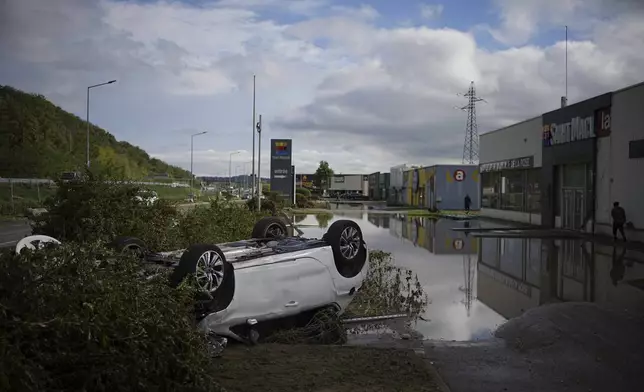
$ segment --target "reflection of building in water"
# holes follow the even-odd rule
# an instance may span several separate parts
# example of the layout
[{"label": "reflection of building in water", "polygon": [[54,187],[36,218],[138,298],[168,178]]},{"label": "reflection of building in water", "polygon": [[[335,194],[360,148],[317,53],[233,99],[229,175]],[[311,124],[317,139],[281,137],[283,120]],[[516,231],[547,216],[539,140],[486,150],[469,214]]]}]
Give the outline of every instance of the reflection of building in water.
[{"label": "reflection of building in water", "polygon": [[403,237],[403,232],[402,232],[405,220],[404,219],[404,218],[397,217],[393,217],[390,219],[389,226],[389,233],[393,236],[397,238],[399,238]]},{"label": "reflection of building in water", "polygon": [[612,247],[597,247],[593,256],[590,245],[568,240],[544,240],[532,238],[482,238],[480,247],[477,280],[477,298],[494,310],[506,318],[516,317],[531,308],[548,303],[566,301],[619,302],[618,303],[644,301],[644,291],[634,288],[633,282],[644,279],[644,264],[631,261],[631,267],[626,269],[625,278],[614,286],[609,272],[613,265]]},{"label": "reflection of building in water", "polygon": [[[466,222],[447,219],[439,219],[439,220],[422,217],[406,217],[402,224],[402,233],[403,237],[411,242],[416,246],[422,247],[435,254],[476,254],[478,242],[473,238],[465,235],[465,233],[452,230],[452,228],[463,228]],[[469,223],[475,226],[477,223]]]},{"label": "reflection of building in water", "polygon": [[389,227],[390,217],[386,215],[382,214],[368,214],[367,218],[370,223],[371,223],[377,227],[381,227],[385,229],[389,229]]}]

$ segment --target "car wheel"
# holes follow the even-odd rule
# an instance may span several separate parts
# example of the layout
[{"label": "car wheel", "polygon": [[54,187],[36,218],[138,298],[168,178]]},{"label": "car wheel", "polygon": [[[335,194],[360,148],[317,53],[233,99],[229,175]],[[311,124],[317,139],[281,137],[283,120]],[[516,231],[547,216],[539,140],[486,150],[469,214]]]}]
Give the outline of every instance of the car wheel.
[{"label": "car wheel", "polygon": [[175,287],[182,283],[188,275],[192,275],[198,292],[198,313],[204,313],[214,312],[225,309],[231,302],[235,290],[234,281],[234,267],[226,261],[223,253],[218,246],[211,244],[197,244],[191,246],[185,251],[170,277],[170,284]]},{"label": "car wheel", "polygon": [[144,241],[134,237],[122,236],[118,236],[110,243],[110,247],[118,253],[122,255],[126,255],[130,254],[135,256],[138,258],[143,259],[147,251],[147,247]]},{"label": "car wheel", "polygon": [[367,258],[367,252],[362,233],[358,224],[349,220],[339,220],[332,224],[323,238],[331,247],[333,252],[335,264],[338,271],[343,277],[350,278],[355,277],[362,270]]},{"label": "car wheel", "polygon": [[278,217],[264,217],[257,222],[254,227],[252,233],[252,238],[283,238],[287,236],[287,229],[286,225],[282,219]]}]

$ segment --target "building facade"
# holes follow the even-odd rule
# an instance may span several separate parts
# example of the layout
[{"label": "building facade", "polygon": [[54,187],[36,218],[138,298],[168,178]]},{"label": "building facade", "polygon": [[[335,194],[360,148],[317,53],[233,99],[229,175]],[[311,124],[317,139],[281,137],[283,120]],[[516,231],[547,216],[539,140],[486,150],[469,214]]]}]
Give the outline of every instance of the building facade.
[{"label": "building facade", "polygon": [[644,196],[644,181],[639,180],[644,169],[644,114],[641,108],[644,101],[644,82],[613,92],[607,93],[545,113],[538,117],[495,131],[480,135],[480,158],[482,215],[512,221],[536,224],[554,228],[558,227],[612,235],[612,219],[610,213],[614,202],[620,202],[627,212],[627,236],[637,240],[644,240],[644,210],[641,206],[641,200]]},{"label": "building facade", "polygon": [[607,93],[542,115],[543,131],[543,141],[541,179],[542,186],[541,195],[541,225],[548,227],[560,227],[581,230],[590,230],[595,206],[594,187],[594,177],[597,160],[597,139],[610,136],[610,118],[612,94]]},{"label": "building facade", "polygon": [[390,168],[390,174],[389,195],[388,204],[395,205],[402,205],[403,203],[404,172],[408,169],[406,164],[402,164]]},{"label": "building facade", "polygon": [[369,175],[369,186],[368,195],[370,200],[379,201],[384,201],[388,200],[389,196],[390,178],[390,173],[375,172]]},{"label": "building facade", "polygon": [[599,125],[595,124],[596,131],[610,136],[597,137],[597,157],[595,181],[595,200],[596,204],[595,219],[595,231],[604,234],[612,235],[611,218],[610,212],[613,206],[613,202],[617,201],[626,211],[627,219],[630,223],[626,229],[629,239],[644,241],[644,208],[641,203],[644,198],[644,181],[642,181],[644,169],[644,113],[642,109],[644,100],[644,82],[612,93],[610,116],[604,110],[604,117],[595,120],[603,121]]},{"label": "building facade", "polygon": [[336,174],[331,179],[328,190],[331,195],[349,193],[359,193],[363,195],[368,195],[369,183],[369,176],[361,174]]},{"label": "building facade", "polygon": [[535,224],[541,224],[540,188],[542,159],[542,117],[539,116],[514,125],[480,135],[481,208],[481,215],[504,220]]},{"label": "building facade", "polygon": [[453,210],[463,210],[465,196],[469,195],[472,202],[470,208],[477,211],[480,207],[479,181],[480,182],[478,165],[437,165],[426,167],[410,167],[403,174],[403,204],[408,206],[426,209]]}]

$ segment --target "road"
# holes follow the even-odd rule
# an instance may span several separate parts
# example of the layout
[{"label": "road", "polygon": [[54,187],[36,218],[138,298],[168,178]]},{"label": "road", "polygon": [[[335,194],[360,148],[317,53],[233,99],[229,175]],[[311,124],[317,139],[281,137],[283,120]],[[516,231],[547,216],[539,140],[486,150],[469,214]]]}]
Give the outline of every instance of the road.
[{"label": "road", "polygon": [[0,221],[0,248],[10,247],[15,245],[18,241],[31,233],[31,228],[26,220],[11,220],[9,221]]}]

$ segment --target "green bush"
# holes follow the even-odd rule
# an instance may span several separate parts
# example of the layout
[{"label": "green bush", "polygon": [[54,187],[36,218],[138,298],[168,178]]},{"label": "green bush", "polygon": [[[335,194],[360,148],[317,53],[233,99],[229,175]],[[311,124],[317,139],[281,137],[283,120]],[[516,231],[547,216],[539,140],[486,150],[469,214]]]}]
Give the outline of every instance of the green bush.
[{"label": "green bush", "polygon": [[299,208],[311,208],[316,207],[314,203],[310,201],[308,197],[300,193],[296,193],[296,206]]},{"label": "green bush", "polygon": [[34,234],[45,234],[63,241],[92,242],[97,241],[108,242],[120,235],[130,235],[138,237],[147,242],[152,249],[163,248],[166,243],[174,238],[173,226],[181,216],[174,206],[163,199],[149,206],[134,199],[143,188],[134,184],[109,182],[89,175],[84,181],[60,182],[55,194],[46,203],[45,207],[49,212],[33,224]]},{"label": "green bush", "polygon": [[97,245],[85,243],[81,245],[64,244],[60,247],[17,255],[7,252],[0,254],[0,391],[37,391],[218,391],[216,372],[208,354],[205,336],[194,327],[193,292],[189,287],[172,288],[167,285],[167,274],[147,279],[142,276],[139,262],[128,259],[109,259],[106,250]]},{"label": "green bush", "polygon": [[301,188],[297,188],[296,191],[297,194],[301,194],[306,197],[309,198],[311,197],[311,191],[308,189],[300,187]]},{"label": "green bush", "polygon": [[111,183],[92,178],[85,181],[61,183],[57,192],[47,206],[49,213],[38,219],[34,224],[34,233],[48,235],[66,242],[108,242],[119,236],[131,236],[139,238],[145,242],[152,251],[181,249],[195,243],[205,242],[218,243],[248,238],[259,215],[241,206],[223,201],[215,200],[211,202],[210,208],[200,207],[193,208],[182,214],[178,211],[174,205],[164,200],[160,200],[152,205],[136,202],[135,197],[141,189],[136,185],[125,183]]},{"label": "green bush", "polygon": [[[260,208],[262,212],[266,212],[272,214],[276,214],[278,209],[277,205],[274,201],[266,199],[261,199]],[[256,211],[257,207],[257,198],[253,197],[246,202],[246,205],[250,211]]]}]

